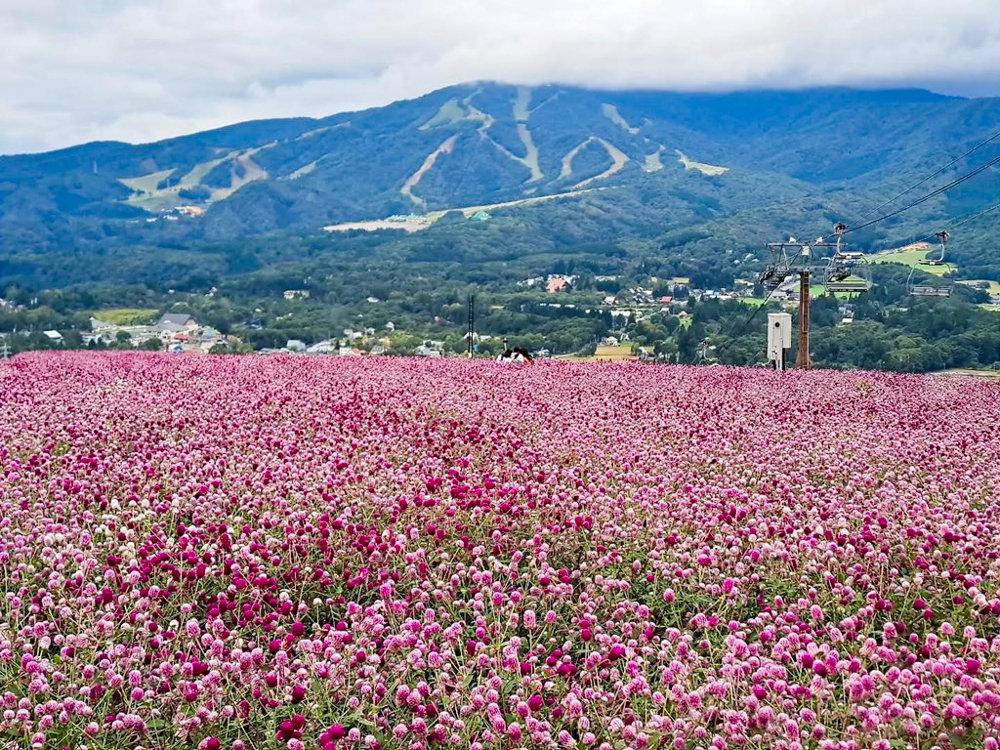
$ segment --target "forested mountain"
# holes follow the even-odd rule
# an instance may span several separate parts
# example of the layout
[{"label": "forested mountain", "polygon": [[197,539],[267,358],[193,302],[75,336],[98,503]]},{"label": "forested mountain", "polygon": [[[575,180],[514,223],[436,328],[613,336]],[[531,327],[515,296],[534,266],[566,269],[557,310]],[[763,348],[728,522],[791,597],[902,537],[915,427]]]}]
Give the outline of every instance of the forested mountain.
[{"label": "forested mountain", "polygon": [[[473,261],[612,244],[635,237],[668,261],[699,259],[717,269],[783,233],[826,232],[833,221],[854,221],[874,205],[950,160],[998,128],[1000,100],[946,97],[919,90],[861,91],[842,89],[722,94],[687,94],[653,91],[596,91],[557,86],[531,88],[481,83],[453,87],[380,108],[329,117],[255,121],[151,144],[94,143],[49,153],[0,157],[0,276],[40,288],[95,281],[182,283],[189,275],[223,277],[289,261],[288,248],[303,243],[231,243],[256,236],[310,237],[311,253],[341,252],[364,244],[366,253],[401,258]],[[562,198],[500,209],[490,229],[473,233],[442,221],[425,232],[359,240],[351,234],[319,237],[325,225],[550,196]],[[975,210],[997,196],[1000,174],[994,169],[943,198],[851,238],[867,248],[881,247]],[[969,226],[965,245],[958,237],[953,249],[978,276],[998,276],[1000,261],[986,241],[996,236],[995,222]],[[969,167],[961,162],[927,188],[942,184]],[[183,216],[163,214],[180,206],[193,207]]]}]

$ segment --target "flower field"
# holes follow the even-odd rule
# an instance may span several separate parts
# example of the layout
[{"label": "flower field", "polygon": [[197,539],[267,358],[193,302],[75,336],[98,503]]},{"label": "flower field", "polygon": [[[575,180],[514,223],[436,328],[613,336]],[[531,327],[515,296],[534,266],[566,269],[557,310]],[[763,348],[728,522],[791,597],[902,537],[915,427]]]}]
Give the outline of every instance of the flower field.
[{"label": "flower field", "polygon": [[0,748],[174,749],[579,748],[997,749],[1000,736],[1000,385],[986,381],[873,374],[540,363],[526,368],[465,361],[164,356],[149,354],[35,354],[0,364]]}]

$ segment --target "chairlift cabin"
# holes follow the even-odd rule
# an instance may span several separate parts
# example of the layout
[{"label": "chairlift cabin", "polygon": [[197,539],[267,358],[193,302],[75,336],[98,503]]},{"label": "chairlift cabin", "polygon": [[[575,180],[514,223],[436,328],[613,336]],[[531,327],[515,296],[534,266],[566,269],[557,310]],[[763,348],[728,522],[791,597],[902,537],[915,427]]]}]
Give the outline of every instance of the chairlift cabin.
[{"label": "chairlift cabin", "polygon": [[779,287],[785,280],[788,274],[773,265],[769,265],[762,274],[759,279],[759,283],[765,287],[768,291],[773,291]]},{"label": "chairlift cabin", "polygon": [[787,242],[773,243],[767,243],[767,249],[770,255],[770,261],[757,281],[769,292],[773,292],[781,286],[793,273],[793,268],[801,258],[808,259],[810,253],[808,244],[798,242],[792,237]]},{"label": "chairlift cabin", "polygon": [[855,293],[867,292],[871,287],[871,283],[862,278],[855,278],[842,279],[842,281],[827,281],[825,287],[828,292]]},{"label": "chairlift cabin", "polygon": [[916,267],[912,267],[907,279],[908,294],[913,297],[930,298],[946,298],[951,296],[954,290],[955,281],[952,275],[953,269],[949,264],[944,264],[949,269],[946,277],[937,277],[933,279],[920,282],[914,282],[913,278]]},{"label": "chairlift cabin", "polygon": [[823,278],[823,282],[827,292],[858,293],[865,292],[871,289],[872,285],[870,268],[862,253],[857,251],[847,251],[842,248],[840,236],[838,235],[834,255],[830,259]]},{"label": "chairlift cabin", "polygon": [[954,274],[955,270],[953,266],[944,260],[946,246],[950,236],[947,231],[941,231],[936,234],[941,246],[940,255],[936,258],[925,258],[920,264],[929,266],[942,267],[947,269],[943,275],[930,280],[919,282],[914,282],[913,278],[916,266],[911,267],[907,280],[908,293],[913,297],[932,298],[946,298],[951,296],[954,290],[955,284]]}]

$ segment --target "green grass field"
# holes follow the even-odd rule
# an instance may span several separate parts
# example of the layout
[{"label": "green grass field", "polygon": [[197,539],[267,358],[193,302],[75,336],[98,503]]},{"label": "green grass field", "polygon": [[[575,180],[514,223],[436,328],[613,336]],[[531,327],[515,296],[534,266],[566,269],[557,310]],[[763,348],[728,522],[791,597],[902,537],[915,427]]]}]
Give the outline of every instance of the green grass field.
[{"label": "green grass field", "polygon": [[[810,295],[813,299],[824,296],[827,294],[825,286],[821,284],[810,285]],[[858,296],[859,293],[855,292],[834,292],[835,298],[843,300],[849,300]]]},{"label": "green grass field", "polygon": [[958,282],[975,288],[981,288],[981,284],[986,284],[989,286],[985,290],[991,295],[1000,295],[1000,282],[989,280],[963,280]]},{"label": "green grass field", "polygon": [[626,342],[613,346],[600,346],[596,348],[595,358],[599,360],[604,360],[619,361],[633,356],[631,343]]},{"label": "green grass field", "polygon": [[[917,268],[929,274],[943,275],[958,268],[951,266],[934,266],[921,264],[931,250],[907,250],[899,252],[884,253],[868,256],[869,263],[896,263]],[[939,252],[936,248],[932,250],[935,254]]]},{"label": "green grass field", "polygon": [[100,321],[120,326],[131,325],[142,325],[151,323],[155,321],[159,311],[155,309],[125,308],[112,308],[93,312],[92,316]]}]

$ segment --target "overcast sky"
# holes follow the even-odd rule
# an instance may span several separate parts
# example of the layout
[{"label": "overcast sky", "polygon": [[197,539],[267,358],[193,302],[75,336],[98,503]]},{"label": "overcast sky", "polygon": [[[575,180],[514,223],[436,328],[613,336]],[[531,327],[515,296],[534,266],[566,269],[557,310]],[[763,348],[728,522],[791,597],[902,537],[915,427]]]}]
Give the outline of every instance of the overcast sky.
[{"label": "overcast sky", "polygon": [[102,138],[143,142],[254,118],[327,114],[382,104],[463,81],[491,79],[528,84],[555,82],[602,87],[658,87],[680,89],[719,89],[821,85],[918,86],[949,93],[1000,96],[1000,0],[0,0],[0,153],[43,150]]}]

